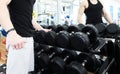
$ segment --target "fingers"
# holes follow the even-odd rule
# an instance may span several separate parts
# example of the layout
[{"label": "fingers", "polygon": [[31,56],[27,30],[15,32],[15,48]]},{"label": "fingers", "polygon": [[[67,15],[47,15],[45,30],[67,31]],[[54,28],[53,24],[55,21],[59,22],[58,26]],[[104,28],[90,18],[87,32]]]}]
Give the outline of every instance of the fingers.
[{"label": "fingers", "polygon": [[21,42],[13,44],[12,45],[13,48],[16,49],[20,49],[24,47],[25,43],[24,41]]},{"label": "fingers", "polygon": [[47,32],[51,31],[51,29],[46,29],[43,31]]}]

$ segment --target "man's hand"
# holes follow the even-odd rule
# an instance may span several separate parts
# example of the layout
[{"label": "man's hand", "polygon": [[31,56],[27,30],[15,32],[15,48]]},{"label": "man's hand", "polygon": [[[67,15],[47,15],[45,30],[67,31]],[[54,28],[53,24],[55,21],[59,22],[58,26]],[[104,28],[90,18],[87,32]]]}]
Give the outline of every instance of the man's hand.
[{"label": "man's hand", "polygon": [[41,29],[46,32],[52,31],[51,30],[51,29]]},{"label": "man's hand", "polygon": [[25,42],[22,37],[18,35],[15,31],[12,31],[8,33],[8,36],[7,34],[9,44],[15,49],[20,49],[24,47]]}]

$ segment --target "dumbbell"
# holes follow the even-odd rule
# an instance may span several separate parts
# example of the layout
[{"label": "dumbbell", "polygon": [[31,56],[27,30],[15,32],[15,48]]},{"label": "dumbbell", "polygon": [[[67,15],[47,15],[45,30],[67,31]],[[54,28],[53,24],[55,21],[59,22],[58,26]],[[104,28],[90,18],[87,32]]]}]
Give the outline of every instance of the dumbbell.
[{"label": "dumbbell", "polygon": [[39,60],[38,55],[42,54],[41,53],[49,51],[49,49],[50,47],[46,45],[38,44],[40,43],[36,43],[34,44],[35,46],[34,51],[35,63],[35,72],[39,72],[39,68],[40,64],[39,66]]},{"label": "dumbbell", "polygon": [[89,36],[82,32],[77,32],[72,34],[71,33],[70,40],[70,45],[72,49],[80,51],[86,51],[86,50],[90,44],[90,42],[88,37]]},{"label": "dumbbell", "polygon": [[33,37],[35,42],[42,44],[45,44],[45,36],[46,32],[42,30],[38,31],[36,31]]},{"label": "dumbbell", "polygon": [[95,55],[94,55],[90,53],[82,53],[84,52],[80,53],[77,57],[76,61],[72,61],[69,65],[66,66],[66,74],[87,74],[87,71],[95,73],[100,67],[101,65],[101,61],[96,58]]},{"label": "dumbbell", "polygon": [[50,50],[48,51],[42,52],[39,56],[38,54],[39,63],[39,67],[42,72],[45,72],[45,70],[48,70],[49,66],[50,59],[53,58],[53,57],[58,55],[61,54],[61,53],[63,49],[61,48],[52,47],[48,49]]},{"label": "dumbbell", "polygon": [[118,25],[113,23],[112,23],[108,25],[106,29],[106,33],[107,33],[106,37],[115,38],[117,35],[117,33],[120,29]]},{"label": "dumbbell", "polygon": [[70,36],[68,32],[66,31],[61,31],[57,33],[53,31],[50,31],[46,33],[45,36],[45,44],[52,45],[52,46],[56,46],[66,48],[70,47],[69,46],[69,38]]},{"label": "dumbbell", "polygon": [[97,36],[98,38],[98,32],[96,28],[92,25],[89,25],[85,26],[82,30],[82,32],[78,32],[71,34],[70,39],[70,44],[73,49],[83,51],[87,51],[84,49],[87,49],[90,45],[95,44],[96,44],[97,40],[98,42]]},{"label": "dumbbell", "polygon": [[2,74],[6,73],[6,64],[2,64],[1,66],[0,64],[0,74]]},{"label": "dumbbell", "polygon": [[95,27],[97,28],[99,35],[99,37],[104,37],[106,33],[105,30],[106,32],[107,23],[98,23],[100,24],[96,24]]},{"label": "dumbbell", "polygon": [[56,30],[57,26],[55,25],[50,25],[46,28],[51,29],[53,29],[51,30],[56,32]]},{"label": "dumbbell", "polygon": [[67,30],[67,32],[71,33],[72,32],[78,32],[82,30],[82,28],[86,25],[80,24],[76,25],[70,25]]},{"label": "dumbbell", "polygon": [[68,48],[69,46],[69,42],[70,34],[66,31],[59,31],[61,32],[57,33],[55,40],[56,42],[56,46],[63,47],[64,48]]},{"label": "dumbbell", "polygon": [[42,27],[46,29],[48,28],[48,25],[39,25]]},{"label": "dumbbell", "polygon": [[65,31],[69,28],[68,27],[67,25],[57,25],[56,31],[57,33],[61,31]]},{"label": "dumbbell", "polygon": [[75,51],[66,49],[62,51],[64,52],[61,53],[61,56],[59,56],[52,58],[50,63],[51,67],[50,65],[51,68],[50,68],[53,73],[58,74],[65,74],[65,65],[70,63],[70,61],[73,61],[77,55],[77,53]]},{"label": "dumbbell", "polygon": [[57,35],[55,31],[50,31],[46,33],[45,36],[45,44],[55,46],[56,42],[55,40],[56,36]]},{"label": "dumbbell", "polygon": [[96,26],[90,25],[86,25],[82,30],[82,32],[88,35],[90,42],[91,43],[95,43],[97,40],[98,34],[98,30],[94,27]]}]

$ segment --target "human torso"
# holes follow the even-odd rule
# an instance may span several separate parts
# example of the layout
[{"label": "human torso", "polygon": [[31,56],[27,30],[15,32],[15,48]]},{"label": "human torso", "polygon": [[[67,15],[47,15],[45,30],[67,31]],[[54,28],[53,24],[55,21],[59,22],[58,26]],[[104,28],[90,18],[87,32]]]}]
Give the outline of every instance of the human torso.
[{"label": "human torso", "polygon": [[89,0],[87,0],[88,2],[88,6],[85,10],[84,12],[86,16],[86,24],[92,24],[103,23],[102,18],[102,10],[103,6],[100,2],[99,0],[96,0],[96,2],[93,2]]},{"label": "human torso", "polygon": [[33,7],[35,0],[11,0],[10,4],[8,6],[10,14],[10,18],[13,24],[13,25],[15,28],[18,34],[24,37],[29,37],[33,35],[34,31],[34,29],[32,23],[32,15]]}]

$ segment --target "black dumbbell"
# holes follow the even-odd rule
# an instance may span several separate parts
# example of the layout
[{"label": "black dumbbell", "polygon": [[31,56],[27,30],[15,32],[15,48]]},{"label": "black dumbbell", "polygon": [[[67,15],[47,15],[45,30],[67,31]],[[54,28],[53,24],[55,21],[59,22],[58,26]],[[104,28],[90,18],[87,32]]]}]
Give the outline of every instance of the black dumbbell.
[{"label": "black dumbbell", "polygon": [[66,31],[68,27],[67,25],[57,25],[56,31],[57,33],[61,31]]},{"label": "black dumbbell", "polygon": [[90,25],[86,25],[82,30],[82,32],[88,35],[90,42],[91,43],[95,43],[97,40],[98,34],[98,30],[94,27],[96,26]]},{"label": "black dumbbell", "polygon": [[69,33],[74,32],[78,32],[82,30],[82,28],[86,25],[80,24],[76,25],[70,25],[67,30]]},{"label": "black dumbbell", "polygon": [[55,58],[51,59],[50,66],[51,64],[50,68],[51,66],[51,71],[56,74],[65,74],[65,65],[70,63],[70,62],[74,60],[77,55],[78,54],[74,51],[72,50],[68,50],[67,49],[63,50],[63,52],[61,54],[61,56],[53,57]]},{"label": "black dumbbell", "polygon": [[89,48],[87,47],[89,46],[96,43],[97,42],[98,42],[97,36],[98,38],[98,32],[96,28],[92,25],[89,25],[85,26],[82,30],[82,32],[78,32],[71,34],[70,39],[70,44],[73,49],[77,50],[86,51],[85,49]]},{"label": "black dumbbell", "polygon": [[46,32],[42,30],[38,31],[37,30],[33,37],[35,42],[42,44],[45,44],[45,36]]},{"label": "black dumbbell", "polygon": [[107,23],[98,23],[100,24],[96,24],[95,26],[97,29],[100,37],[104,37],[106,33],[105,30],[106,32]]},{"label": "black dumbbell", "polygon": [[89,48],[90,42],[88,36],[89,35],[84,34],[86,33],[80,32],[75,32],[77,33],[72,33],[70,37],[70,45],[72,49],[80,51],[87,51],[88,46]]},{"label": "black dumbbell", "polygon": [[35,43],[36,45],[35,50],[34,48],[35,52],[34,50],[35,63],[35,72],[39,72],[39,65],[40,67],[39,62],[39,58],[38,57],[41,53],[49,51],[49,49],[50,47],[46,45],[39,44]]},{"label": "black dumbbell", "polygon": [[63,49],[62,48],[52,47],[48,49],[50,50],[48,51],[42,52],[39,56],[38,54],[39,66],[39,67],[42,72],[46,72],[44,71],[47,70],[49,67],[49,63],[51,58],[53,58],[53,57],[58,55],[61,54],[61,53]]},{"label": "black dumbbell", "polygon": [[1,66],[0,64],[0,74],[2,74],[6,73],[6,64],[2,64]]},{"label": "black dumbbell", "polygon": [[48,46],[49,45],[55,46],[56,42],[55,40],[56,36],[57,35],[55,31],[50,31],[46,33],[45,36],[45,42]]},{"label": "black dumbbell", "polygon": [[50,25],[46,28],[51,29],[53,30],[51,31],[56,31],[57,26],[55,25]]},{"label": "black dumbbell", "polygon": [[72,61],[69,65],[66,66],[66,74],[87,74],[87,71],[95,73],[100,67],[101,65],[101,61],[96,58],[95,55],[87,53],[80,53],[77,57],[76,61]]},{"label": "black dumbbell", "polygon": [[120,28],[119,27],[117,24],[112,23],[108,25],[106,29],[106,33],[107,33],[106,37],[115,38],[117,36],[117,32],[118,32]]},{"label": "black dumbbell", "polygon": [[64,48],[68,48],[69,46],[69,40],[70,34],[66,31],[59,31],[61,32],[57,33],[56,38],[55,42],[56,40],[56,46],[63,47]]},{"label": "black dumbbell", "polygon": [[39,25],[42,27],[46,29],[48,28],[48,25]]}]

